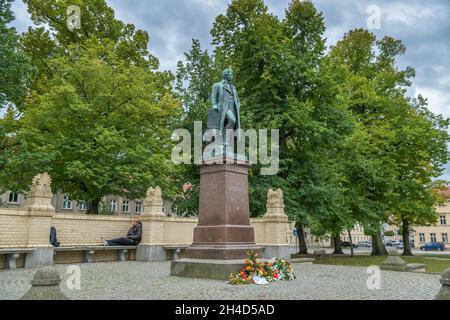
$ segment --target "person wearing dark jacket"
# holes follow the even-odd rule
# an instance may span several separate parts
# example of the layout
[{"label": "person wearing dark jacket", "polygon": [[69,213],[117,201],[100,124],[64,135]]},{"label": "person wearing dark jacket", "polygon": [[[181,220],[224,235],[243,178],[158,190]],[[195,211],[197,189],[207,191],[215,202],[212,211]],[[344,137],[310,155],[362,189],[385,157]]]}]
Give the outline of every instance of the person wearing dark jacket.
[{"label": "person wearing dark jacket", "polygon": [[50,229],[50,244],[54,247],[58,247],[60,246],[60,242],[57,239],[57,233],[56,228],[52,226]]},{"label": "person wearing dark jacket", "polygon": [[132,226],[125,237],[109,240],[103,240],[103,245],[108,246],[125,246],[130,245],[130,246],[139,244],[141,240],[142,234],[142,223],[135,218],[133,218],[132,221]]}]

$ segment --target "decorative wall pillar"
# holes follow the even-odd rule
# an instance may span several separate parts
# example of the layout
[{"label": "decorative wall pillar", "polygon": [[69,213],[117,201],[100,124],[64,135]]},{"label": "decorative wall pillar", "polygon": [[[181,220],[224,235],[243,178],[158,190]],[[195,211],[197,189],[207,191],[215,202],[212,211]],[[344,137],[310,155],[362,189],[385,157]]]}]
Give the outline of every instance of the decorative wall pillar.
[{"label": "decorative wall pillar", "polygon": [[148,189],[144,203],[144,210],[140,219],[142,223],[142,239],[137,250],[137,261],[164,261],[166,257],[163,246],[164,242],[164,224],[166,217],[163,211],[163,205],[162,192],[160,187],[152,188],[152,187]]},{"label": "decorative wall pillar", "polygon": [[51,178],[48,173],[37,174],[33,179],[31,189],[28,193],[24,209],[28,211],[28,234],[27,247],[36,248],[34,252],[27,255],[25,267],[37,267],[51,265],[53,264],[53,248],[50,243],[50,228],[52,224],[52,220],[55,213],[55,209],[51,203],[53,195],[51,188]]},{"label": "decorative wall pillar", "polygon": [[295,251],[295,246],[289,244],[288,234],[290,233],[288,218],[284,210],[285,206],[284,205],[283,193],[281,189],[277,189],[276,191],[269,189],[267,195],[266,213],[263,218],[265,229],[265,236],[264,243],[265,247],[264,254],[265,258],[277,257],[281,257],[285,258]]}]

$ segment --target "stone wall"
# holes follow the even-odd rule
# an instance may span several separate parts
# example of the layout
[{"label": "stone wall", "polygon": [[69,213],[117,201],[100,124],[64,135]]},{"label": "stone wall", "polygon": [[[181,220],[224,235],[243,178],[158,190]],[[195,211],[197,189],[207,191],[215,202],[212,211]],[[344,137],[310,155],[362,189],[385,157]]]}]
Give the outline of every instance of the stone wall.
[{"label": "stone wall", "polygon": [[27,211],[22,209],[0,209],[0,248],[8,248],[27,247],[28,243],[28,230],[29,216]]},{"label": "stone wall", "polygon": [[[127,232],[131,224],[131,215],[102,216],[96,215],[56,213],[51,217],[31,215],[24,209],[0,209],[0,249],[11,248],[41,248],[53,251],[49,245],[50,226],[54,226],[57,230],[58,241],[64,246],[80,246],[101,245],[101,239],[109,239],[124,236]],[[193,237],[193,231],[197,224],[197,218],[159,217],[149,221],[143,221],[145,235],[149,229],[151,234],[143,240],[142,244],[158,247],[158,253],[153,259],[158,260],[165,259],[166,255],[162,249],[163,245],[188,245],[192,243]],[[292,225],[287,220],[275,222],[271,218],[264,217],[250,219],[255,231],[256,243],[267,248],[269,256],[287,256],[295,246],[295,239],[292,235],[291,229]],[[72,251],[70,252],[58,252],[53,257],[53,263],[78,263],[83,261],[82,251]],[[115,261],[115,252],[97,252],[94,261]],[[17,262],[17,267],[30,266],[35,266],[31,256],[29,265],[25,265],[25,255],[21,254],[20,258]],[[131,250],[128,255],[128,260],[136,260],[136,250]],[[0,270],[5,263],[5,255],[0,255]],[[51,253],[46,253],[45,255],[51,259]],[[36,254],[36,259],[40,259],[41,254]]]},{"label": "stone wall", "polygon": [[131,224],[131,219],[130,215],[117,215],[112,216],[100,215],[72,214],[58,213],[54,216],[51,224],[57,229],[57,237],[62,246],[74,246],[97,245],[101,245],[102,243],[101,238],[108,239],[123,237],[127,232]]},{"label": "stone wall", "polygon": [[[49,231],[48,225],[54,226],[57,230],[58,241],[60,241],[62,246],[101,245],[101,238],[108,239],[124,236],[127,232],[131,224],[131,219],[130,215],[101,216],[97,215],[76,214],[56,213],[48,222],[45,218],[29,216],[26,210],[19,209],[0,209],[0,248],[32,247],[49,244]],[[252,218],[251,223],[255,230],[256,243],[261,244],[295,244],[295,240],[291,235],[291,224],[283,221],[275,224],[263,218]],[[154,230],[162,235],[162,244],[191,244],[193,236],[193,230],[197,224],[197,218],[162,217],[163,230]],[[31,239],[28,234],[30,223],[41,232],[35,234],[35,238]]]},{"label": "stone wall", "polygon": [[[110,239],[125,236],[131,224],[132,215],[92,215],[56,212],[52,204],[51,179],[49,175],[45,173],[37,176],[33,179],[33,184],[27,198],[25,208],[0,208],[0,249],[13,248],[35,248],[34,252],[26,254],[25,267],[34,267],[56,263],[68,263],[81,261],[81,252],[77,251],[70,252],[59,252],[55,255],[52,247],[49,242],[50,229],[53,225],[57,231],[57,236],[61,247],[86,246],[102,245],[102,239]],[[144,205],[144,212],[140,217],[143,227],[142,240],[136,252],[130,252],[128,259],[136,259],[144,261],[165,260],[167,256],[164,247],[168,245],[190,245],[193,240],[193,232],[198,222],[197,218],[191,218],[169,217],[164,214],[161,188],[156,187],[148,190]],[[287,256],[295,246],[295,240],[291,234],[292,226],[284,212],[284,207],[281,190],[268,194],[267,213],[263,218],[251,219],[251,223],[254,228],[256,244],[265,246],[268,256]],[[98,252],[95,261],[107,261],[114,260],[114,252]],[[5,255],[0,255],[2,265]]]},{"label": "stone wall", "polygon": [[197,224],[198,220],[197,218],[186,218],[166,217],[164,222],[163,243],[166,244],[191,244],[193,239],[193,231]]}]

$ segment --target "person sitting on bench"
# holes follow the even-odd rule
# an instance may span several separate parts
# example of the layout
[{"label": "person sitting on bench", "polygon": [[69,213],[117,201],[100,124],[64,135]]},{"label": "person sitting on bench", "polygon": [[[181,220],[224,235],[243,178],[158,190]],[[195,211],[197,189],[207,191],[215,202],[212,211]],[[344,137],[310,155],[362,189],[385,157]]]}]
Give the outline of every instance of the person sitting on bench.
[{"label": "person sitting on bench", "polygon": [[132,220],[132,226],[125,237],[109,240],[103,240],[103,245],[108,246],[133,246],[139,244],[141,240],[142,234],[142,224],[138,219],[134,218]]}]

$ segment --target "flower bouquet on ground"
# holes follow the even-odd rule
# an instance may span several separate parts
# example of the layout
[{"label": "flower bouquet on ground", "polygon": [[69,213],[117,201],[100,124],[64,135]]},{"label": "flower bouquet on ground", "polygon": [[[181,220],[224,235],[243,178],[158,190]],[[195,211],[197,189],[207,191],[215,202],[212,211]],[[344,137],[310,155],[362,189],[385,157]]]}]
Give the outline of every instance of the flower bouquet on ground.
[{"label": "flower bouquet on ground", "polygon": [[257,262],[258,255],[254,250],[247,252],[248,258],[244,260],[244,265],[238,274],[232,274],[229,276],[228,283],[237,285],[244,284],[265,284],[271,282],[282,280],[291,280],[295,279],[292,266],[284,259],[274,258],[266,262]]}]

